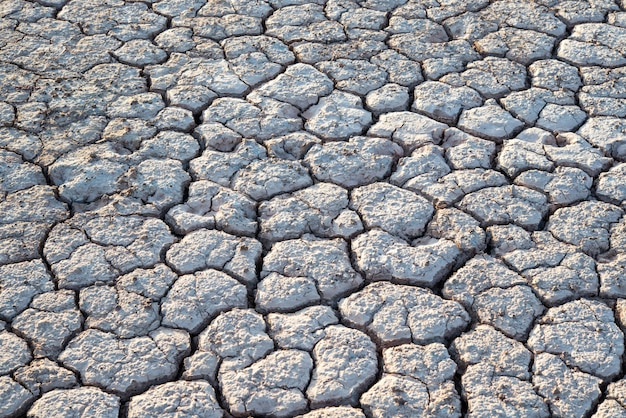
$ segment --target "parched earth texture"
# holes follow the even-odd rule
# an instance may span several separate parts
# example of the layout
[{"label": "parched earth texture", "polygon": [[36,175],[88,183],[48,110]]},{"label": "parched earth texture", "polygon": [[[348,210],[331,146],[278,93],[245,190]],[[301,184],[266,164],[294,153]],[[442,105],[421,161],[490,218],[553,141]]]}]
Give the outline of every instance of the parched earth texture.
[{"label": "parched earth texture", "polygon": [[141,0],[0,0],[0,417],[349,417],[626,417],[625,339],[626,305],[626,0]]}]

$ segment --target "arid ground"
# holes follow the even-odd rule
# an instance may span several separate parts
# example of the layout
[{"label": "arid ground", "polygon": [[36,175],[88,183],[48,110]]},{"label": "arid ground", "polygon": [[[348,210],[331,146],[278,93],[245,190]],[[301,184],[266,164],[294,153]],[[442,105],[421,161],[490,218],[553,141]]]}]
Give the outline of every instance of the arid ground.
[{"label": "arid ground", "polygon": [[64,418],[221,417],[388,418],[405,417],[626,417],[625,339],[626,303],[626,0],[0,0],[0,417]]}]

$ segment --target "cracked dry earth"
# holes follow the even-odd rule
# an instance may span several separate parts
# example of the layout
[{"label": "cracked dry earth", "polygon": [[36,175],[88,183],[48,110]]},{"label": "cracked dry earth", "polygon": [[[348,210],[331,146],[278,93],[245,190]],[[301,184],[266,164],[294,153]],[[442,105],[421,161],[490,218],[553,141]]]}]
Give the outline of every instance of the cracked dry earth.
[{"label": "cracked dry earth", "polygon": [[625,336],[626,323],[626,0],[539,0],[532,2],[472,0],[0,0],[0,417],[469,417],[626,417]]}]

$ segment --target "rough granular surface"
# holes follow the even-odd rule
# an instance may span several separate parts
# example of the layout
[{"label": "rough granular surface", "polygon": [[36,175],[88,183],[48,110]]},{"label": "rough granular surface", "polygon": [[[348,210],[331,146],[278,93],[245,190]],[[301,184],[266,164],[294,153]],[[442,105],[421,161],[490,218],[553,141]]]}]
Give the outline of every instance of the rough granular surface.
[{"label": "rough granular surface", "polygon": [[626,0],[0,0],[0,418],[129,418],[154,417],[199,418],[626,417]]}]

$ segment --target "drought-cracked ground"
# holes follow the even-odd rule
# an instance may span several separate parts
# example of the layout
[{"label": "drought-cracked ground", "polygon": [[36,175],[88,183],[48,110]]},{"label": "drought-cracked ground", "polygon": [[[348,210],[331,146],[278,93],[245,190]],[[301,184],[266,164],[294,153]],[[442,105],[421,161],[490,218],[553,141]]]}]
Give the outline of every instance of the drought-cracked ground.
[{"label": "drought-cracked ground", "polygon": [[0,0],[0,417],[425,417],[626,417],[625,339],[626,305],[626,0],[457,1],[451,0]]}]

